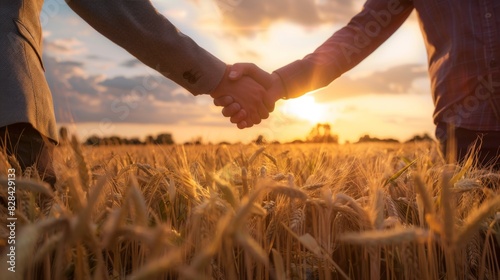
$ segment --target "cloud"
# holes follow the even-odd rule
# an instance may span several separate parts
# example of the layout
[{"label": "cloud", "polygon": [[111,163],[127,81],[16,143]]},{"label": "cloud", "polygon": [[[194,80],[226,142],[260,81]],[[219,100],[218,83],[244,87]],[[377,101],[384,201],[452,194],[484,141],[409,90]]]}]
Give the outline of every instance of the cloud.
[{"label": "cloud", "polygon": [[356,1],[335,1],[313,0],[246,0],[233,1],[225,0],[213,0],[219,7],[226,22],[234,27],[242,33],[250,33],[255,30],[267,27],[273,23],[279,21],[286,21],[309,27],[317,26],[326,22],[337,23],[347,23],[350,18],[356,13],[359,7]]},{"label": "cloud", "polygon": [[347,76],[343,76],[334,81],[326,88],[317,94],[315,94],[316,100],[320,102],[335,100],[342,98],[375,93],[386,94],[406,94],[412,92],[414,92],[413,87],[414,82],[419,79],[428,77],[428,74],[426,66],[417,64],[403,64],[381,71],[377,71],[367,76],[358,78],[351,78]]},{"label": "cloud", "polygon": [[[179,8],[168,8],[162,13],[164,14],[170,19],[183,20],[187,18],[188,14],[188,13],[185,9]],[[162,3],[159,3],[156,5],[160,4]],[[160,5],[159,5],[160,7],[162,6]]]},{"label": "cloud", "polygon": [[104,81],[101,84],[106,87],[110,90],[131,91],[134,87],[138,85],[137,81],[136,81],[138,77],[134,78],[127,78],[123,76],[116,76],[118,77],[111,78]]},{"label": "cloud", "polygon": [[56,56],[62,55],[69,56],[84,53],[86,49],[81,41],[77,39],[73,38],[63,38],[50,41],[45,41],[44,44],[45,51],[53,55],[58,55]]},{"label": "cloud", "polygon": [[72,89],[76,92],[82,95],[87,95],[95,97],[97,96],[105,90],[104,88],[99,86],[99,81],[103,78],[99,76],[84,77],[80,76],[71,76],[68,80],[71,89]]},{"label": "cloud", "polygon": [[175,83],[163,77],[155,75],[146,75],[142,76],[128,77],[123,76],[119,76],[107,79],[99,83],[106,88],[105,94],[121,97],[126,96],[146,96],[151,100],[164,102],[191,103],[195,103],[194,97],[183,90]]},{"label": "cloud", "polygon": [[143,65],[143,63],[137,59],[135,58],[125,61],[123,63],[119,64],[124,67],[131,68],[138,66]]},{"label": "cloud", "polygon": [[110,60],[110,59],[106,57],[93,54],[89,54],[91,55],[87,55],[86,58],[92,60]]},{"label": "cloud", "polygon": [[42,38],[44,38],[44,39],[51,36],[52,34],[52,32],[51,31],[43,30],[42,31]]},{"label": "cloud", "polygon": [[203,116],[216,113],[206,110],[206,105],[198,104],[193,96],[173,82],[159,75],[143,75],[132,77],[118,76],[108,78],[102,75],[89,75],[85,72],[83,63],[78,61],[60,60],[48,55],[43,55],[46,71],[46,77],[52,92],[57,120],[61,122],[75,121],[80,122],[99,122],[105,119],[113,122],[140,123],[174,124],[187,121],[194,122]]},{"label": "cloud", "polygon": [[238,49],[238,54],[240,57],[244,57],[252,61],[256,61],[262,59],[262,57],[259,52],[258,52],[251,50],[242,50]]}]

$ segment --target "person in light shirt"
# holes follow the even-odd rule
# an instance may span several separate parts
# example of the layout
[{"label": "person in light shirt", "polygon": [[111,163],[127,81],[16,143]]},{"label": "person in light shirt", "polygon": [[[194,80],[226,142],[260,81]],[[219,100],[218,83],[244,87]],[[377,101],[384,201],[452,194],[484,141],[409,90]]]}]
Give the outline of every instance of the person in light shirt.
[{"label": "person in light shirt", "polygon": [[[190,38],[183,34],[152,6],[149,0],[133,1],[110,0],[106,1],[82,0],[66,1],[70,7],[96,30],[149,66],[186,89],[194,95],[209,94],[214,98],[224,97],[224,100],[244,105],[238,116],[246,128],[250,127],[268,117],[269,109],[262,102],[265,89],[250,78],[235,82],[228,79],[228,66],[199,46]],[[44,75],[44,67],[42,59],[42,30],[40,22],[40,14],[44,0],[11,0],[0,1],[0,148],[17,159],[23,170],[34,165],[44,180],[54,186],[56,178],[52,162],[53,149],[58,140],[53,104],[50,90]]]}]

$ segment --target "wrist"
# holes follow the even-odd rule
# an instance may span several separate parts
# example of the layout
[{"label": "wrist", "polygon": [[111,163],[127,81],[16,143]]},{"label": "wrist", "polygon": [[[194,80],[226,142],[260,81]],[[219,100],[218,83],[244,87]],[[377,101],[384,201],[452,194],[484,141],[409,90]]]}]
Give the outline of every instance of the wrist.
[{"label": "wrist", "polygon": [[275,97],[276,101],[280,99],[288,99],[287,97],[287,93],[282,80],[278,73],[274,72],[273,72],[271,76],[272,78],[272,82],[273,86],[272,87],[274,88],[273,92],[275,92]]},{"label": "wrist", "polygon": [[220,97],[220,96],[224,95],[224,94],[220,92],[222,87],[226,80],[228,76],[231,69],[231,65],[226,65],[225,71],[224,72],[219,82],[215,88],[211,91],[207,93],[209,95],[214,98]]}]

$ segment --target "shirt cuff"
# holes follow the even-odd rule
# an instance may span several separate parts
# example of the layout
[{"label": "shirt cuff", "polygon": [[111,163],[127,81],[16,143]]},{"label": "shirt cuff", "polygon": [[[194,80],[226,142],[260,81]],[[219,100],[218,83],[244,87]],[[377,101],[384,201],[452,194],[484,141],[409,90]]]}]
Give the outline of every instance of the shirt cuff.
[{"label": "shirt cuff", "polygon": [[196,74],[189,71],[183,73],[181,85],[189,91],[195,96],[205,94],[211,94],[217,88],[224,78],[225,72],[227,69],[227,65],[223,62],[214,57],[213,57],[211,63],[207,63],[206,60],[197,67],[200,67],[199,71],[204,74],[200,76],[202,76],[198,81],[197,79],[191,80]]},{"label": "shirt cuff", "polygon": [[274,71],[281,79],[283,86],[285,90],[285,98],[288,99],[295,98],[301,96],[310,91],[315,90],[312,82],[312,78],[313,68],[312,64],[306,61],[302,60],[298,60]]}]

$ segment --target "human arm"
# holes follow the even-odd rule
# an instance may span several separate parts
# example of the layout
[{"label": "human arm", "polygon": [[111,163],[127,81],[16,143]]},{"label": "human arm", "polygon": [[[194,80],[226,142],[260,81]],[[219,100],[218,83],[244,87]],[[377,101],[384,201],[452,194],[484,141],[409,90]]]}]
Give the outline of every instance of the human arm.
[{"label": "human arm", "polygon": [[[126,50],[144,63],[189,91],[194,95],[209,94],[214,98],[235,96],[237,100],[246,101],[252,108],[239,114],[247,119],[247,126],[260,123],[260,119],[267,118],[268,113],[260,99],[264,93],[264,88],[248,77],[237,81],[229,81],[228,76],[224,75],[227,65],[199,46],[190,38],[183,34],[152,6],[151,2],[147,0],[124,1],[116,0],[103,0],[99,1],[87,0],[66,0],[69,6],[95,29],[106,37]],[[250,94],[253,98],[240,99],[243,94]]]},{"label": "human arm", "polygon": [[154,69],[186,89],[195,95],[212,93],[222,79],[227,65],[215,57],[195,43],[192,39],[178,31],[176,27],[157,11],[148,0],[123,1],[117,0],[66,0],[69,6],[81,17],[95,29],[106,37],[126,50],[145,64]]},{"label": "human arm", "polygon": [[274,71],[281,79],[286,93],[284,97],[289,98],[298,97],[306,93],[326,86],[341,75],[351,69],[358,64],[373,52],[397,30],[409,16],[413,9],[412,0],[368,0],[360,13],[353,17],[347,25],[336,32],[313,52],[302,59],[291,63]]},{"label": "human arm", "polygon": [[[353,17],[347,25],[336,32],[312,53],[279,69],[275,70],[272,74],[279,75],[284,91],[284,98],[294,98],[327,85],[335,79],[355,66],[368,56],[392,35],[408,17],[413,9],[412,0],[368,0],[360,13]],[[238,79],[246,71],[244,67],[239,67],[234,79]]]}]

